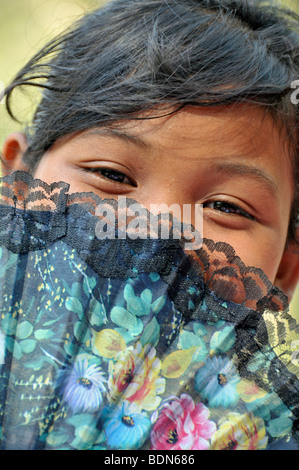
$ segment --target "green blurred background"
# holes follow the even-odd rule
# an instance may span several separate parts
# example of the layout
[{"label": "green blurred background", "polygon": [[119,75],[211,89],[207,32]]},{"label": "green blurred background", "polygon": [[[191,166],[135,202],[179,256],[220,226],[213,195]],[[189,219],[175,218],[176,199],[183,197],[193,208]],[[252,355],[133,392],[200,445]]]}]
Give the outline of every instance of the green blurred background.
[{"label": "green blurred background", "polygon": [[[87,11],[101,5],[106,0],[0,0],[0,81],[7,85],[12,78],[40,47],[74,21],[77,17],[82,15]],[[0,150],[6,135],[15,130],[22,128],[9,119],[5,112],[5,107],[0,104]],[[291,313],[299,320],[299,287],[291,306]],[[283,3],[299,12],[299,0],[284,0]],[[21,105],[26,115],[30,114],[32,107],[27,101],[24,105],[20,96]]]}]

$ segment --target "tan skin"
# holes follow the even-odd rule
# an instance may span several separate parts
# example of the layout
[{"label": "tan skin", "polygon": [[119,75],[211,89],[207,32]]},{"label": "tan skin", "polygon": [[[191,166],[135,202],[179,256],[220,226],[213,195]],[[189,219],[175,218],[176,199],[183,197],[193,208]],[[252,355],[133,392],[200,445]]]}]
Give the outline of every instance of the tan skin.
[{"label": "tan skin", "polygon": [[[109,129],[99,128],[67,136],[57,141],[41,160],[33,176],[49,183],[62,180],[70,183],[70,192],[92,191],[102,197],[116,197],[121,194],[131,197],[148,208],[153,204],[203,204],[204,221],[203,236],[218,241],[224,241],[233,246],[236,252],[247,265],[261,268],[272,282],[286,293],[290,301],[299,279],[299,256],[290,248],[286,248],[287,235],[291,207],[294,195],[294,181],[289,151],[280,129],[276,127],[271,117],[259,108],[248,105],[240,105],[232,109],[222,108],[186,108],[170,116],[147,120],[126,121]],[[26,169],[22,161],[22,155],[26,148],[26,140],[22,133],[14,133],[7,138],[3,147],[2,155],[10,170]]]}]

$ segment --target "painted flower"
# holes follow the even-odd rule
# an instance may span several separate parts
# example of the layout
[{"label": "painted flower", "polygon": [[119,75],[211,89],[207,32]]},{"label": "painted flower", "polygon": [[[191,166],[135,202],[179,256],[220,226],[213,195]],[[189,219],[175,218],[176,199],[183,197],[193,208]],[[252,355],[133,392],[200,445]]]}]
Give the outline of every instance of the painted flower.
[{"label": "painted flower", "polygon": [[151,423],[145,412],[140,412],[139,407],[136,406],[127,402],[123,402],[121,406],[114,408],[106,413],[104,428],[108,446],[113,449],[126,450],[133,449],[137,449],[141,447],[147,438],[151,427]]},{"label": "painted flower", "polygon": [[98,409],[102,401],[102,394],[106,389],[104,385],[106,381],[100,367],[96,364],[90,363],[86,357],[82,358],[79,357],[73,366],[68,375],[63,378],[64,386],[64,393],[63,398],[68,404],[74,413],[94,411],[94,410]]},{"label": "painted flower", "polygon": [[239,397],[237,386],[240,380],[240,378],[232,361],[226,358],[215,356],[212,358],[208,358],[204,366],[198,370],[195,376],[195,388],[200,394],[203,399],[207,400],[211,407],[222,407],[226,408],[234,404],[238,401]]},{"label": "painted flower", "polygon": [[151,433],[151,438],[152,450],[207,450],[209,447],[209,440],[216,430],[216,426],[214,422],[209,420],[209,410],[201,403],[195,404],[192,398],[186,394],[182,394],[180,398],[176,397],[172,400],[164,404],[161,410]]},{"label": "painted flower", "polygon": [[222,418],[218,423],[219,428],[213,436],[211,450],[261,450],[266,448],[267,442],[266,432],[264,422],[261,418],[245,414],[242,415],[238,413],[229,413],[226,417]]},{"label": "painted flower", "polygon": [[165,379],[160,377],[161,362],[156,356],[155,348],[151,345],[147,343],[143,348],[139,341],[134,348],[128,348],[124,351],[119,352],[114,358],[116,362],[110,362],[109,367],[109,377],[108,384],[110,392],[110,396],[112,400],[124,399],[131,403],[135,402],[143,409],[148,411],[156,409],[159,405],[161,400],[157,395],[163,393],[165,388]]}]

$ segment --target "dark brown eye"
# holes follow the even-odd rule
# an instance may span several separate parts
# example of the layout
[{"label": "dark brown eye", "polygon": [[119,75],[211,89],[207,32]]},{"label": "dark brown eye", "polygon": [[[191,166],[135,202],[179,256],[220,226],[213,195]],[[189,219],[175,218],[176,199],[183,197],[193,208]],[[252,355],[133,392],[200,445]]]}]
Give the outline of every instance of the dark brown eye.
[{"label": "dark brown eye", "polygon": [[245,217],[251,220],[254,220],[254,217],[253,217],[247,212],[238,206],[234,204],[228,202],[222,201],[213,201],[211,202],[205,203],[204,202],[203,207],[209,207],[215,210],[216,210],[229,214],[234,214],[239,215],[243,217]]},{"label": "dark brown eye", "polygon": [[91,171],[98,173],[104,177],[115,182],[123,184],[127,184],[135,187],[137,186],[133,180],[123,173],[116,170],[111,169],[107,168],[99,168],[97,169],[91,169]]}]

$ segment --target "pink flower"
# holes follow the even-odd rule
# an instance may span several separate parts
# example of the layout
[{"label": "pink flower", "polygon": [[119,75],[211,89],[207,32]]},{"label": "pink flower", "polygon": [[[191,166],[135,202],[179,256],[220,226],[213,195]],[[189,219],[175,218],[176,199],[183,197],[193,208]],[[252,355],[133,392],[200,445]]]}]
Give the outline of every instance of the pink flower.
[{"label": "pink flower", "polygon": [[210,413],[207,407],[201,403],[195,404],[192,398],[188,394],[183,394],[179,397],[175,397],[170,401],[164,404],[151,433],[152,450],[207,450],[209,447],[209,440],[216,431],[216,424],[208,419]]}]

